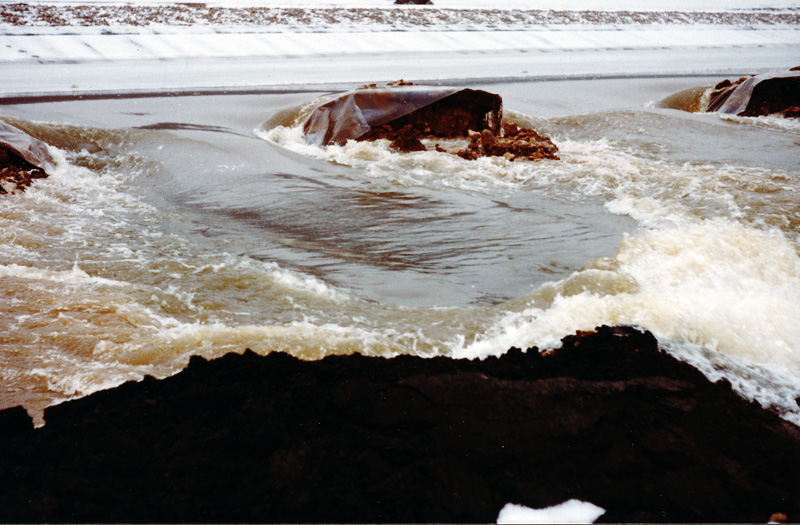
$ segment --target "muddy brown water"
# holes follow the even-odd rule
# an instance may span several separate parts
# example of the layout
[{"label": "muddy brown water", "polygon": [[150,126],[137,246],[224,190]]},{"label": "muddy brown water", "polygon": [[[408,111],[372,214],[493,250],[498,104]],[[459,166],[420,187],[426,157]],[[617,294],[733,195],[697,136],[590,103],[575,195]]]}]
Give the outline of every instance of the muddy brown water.
[{"label": "muddy brown water", "polygon": [[562,335],[604,324],[633,323],[650,329],[676,353],[730,378],[742,392],[769,392],[763,402],[791,416],[791,393],[800,374],[800,260],[798,256],[800,127],[774,118],[738,119],[658,107],[654,103],[681,90],[715,83],[718,79],[700,77],[504,83],[471,86],[502,94],[507,117],[554,137],[562,160],[522,163],[493,159],[467,161],[442,152],[395,154],[382,142],[312,149],[299,138],[297,122],[304,106],[330,90],[233,95],[181,96],[15,103],[0,106],[1,117],[56,147],[62,160],[56,173],[24,194],[2,199],[0,212],[0,407],[23,404],[35,415],[48,404],[151,374],[162,377],[183,368],[193,353],[212,357],[230,351],[285,351],[311,360],[337,353],[484,356],[515,346],[555,344]]}]

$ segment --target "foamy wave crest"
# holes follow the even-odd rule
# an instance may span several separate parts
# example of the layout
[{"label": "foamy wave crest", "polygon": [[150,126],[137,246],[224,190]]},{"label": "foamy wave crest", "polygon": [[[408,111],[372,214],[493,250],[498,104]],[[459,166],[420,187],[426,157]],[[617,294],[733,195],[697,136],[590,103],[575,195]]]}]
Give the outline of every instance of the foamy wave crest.
[{"label": "foamy wave crest", "polygon": [[[644,157],[618,147],[606,140],[585,141],[557,140],[561,160],[536,162],[508,160],[494,157],[468,161],[451,154],[434,151],[398,153],[390,149],[388,140],[366,141],[350,141],[341,146],[316,147],[307,144],[300,127],[278,127],[261,134],[262,138],[298,153],[362,169],[370,176],[404,186],[432,186],[482,192],[511,191],[540,191],[559,194],[572,198],[590,197],[604,199],[610,212],[629,215],[649,227],[670,226],[686,221],[721,216],[771,226],[783,227],[793,223],[800,212],[791,175],[782,171],[748,167],[668,163]],[[456,149],[451,143],[444,149]]]},{"label": "foamy wave crest", "polygon": [[800,426],[800,408],[796,400],[800,387],[800,381],[793,370],[774,365],[753,363],[748,360],[707,349],[684,341],[659,340],[660,347],[679,359],[690,364],[699,370],[710,380],[715,382],[722,378],[728,380],[736,392],[745,398],[759,403],[766,408],[773,410],[787,420]]},{"label": "foamy wave crest", "polygon": [[511,162],[501,157],[489,157],[468,161],[450,153],[433,151],[433,146],[440,144],[448,151],[466,147],[466,140],[448,139],[422,141],[429,147],[429,151],[409,153],[399,153],[390,149],[390,140],[360,141],[349,140],[346,144],[321,147],[309,145],[306,141],[301,127],[287,127],[280,126],[265,132],[257,132],[262,138],[297,153],[365,170],[369,176],[386,180],[402,186],[428,186],[451,187],[474,191],[490,191],[499,188],[516,188],[537,175],[536,166],[549,162]]},{"label": "foamy wave crest", "polygon": [[800,119],[794,118],[785,118],[779,115],[773,115],[754,117],[743,117],[722,113],[718,113],[720,119],[727,121],[755,127],[771,129],[778,129],[793,132],[800,132]]},{"label": "foamy wave crest", "polygon": [[[800,313],[795,306],[800,303],[800,255],[779,231],[758,231],[728,220],[709,220],[671,229],[645,230],[624,238],[616,255],[535,292],[527,309],[511,314],[484,339],[453,350],[460,357],[482,357],[504,351],[512,344],[555,345],[562,336],[575,330],[589,330],[601,324],[637,324],[654,331],[659,337],[687,341],[728,354],[742,356],[757,362],[770,362],[800,369]],[[541,303],[546,291],[553,296],[552,301]]]},{"label": "foamy wave crest", "polygon": [[726,217],[762,225],[782,227],[790,223],[800,210],[800,205],[797,201],[791,175],[779,170],[746,167],[697,164],[690,163],[676,164],[644,158],[628,151],[624,151],[605,140],[586,142],[565,140],[560,142],[562,162],[542,165],[527,185],[545,190],[575,192],[604,199],[610,211],[629,215],[648,227],[670,226],[687,221],[717,217]]},{"label": "foamy wave crest", "polygon": [[[644,230],[624,238],[614,258],[600,261],[562,281],[544,286],[474,341],[454,341],[452,348],[453,357],[481,358],[502,353],[511,346],[556,346],[563,335],[579,330],[591,330],[600,325],[638,325],[650,330],[662,341],[679,341],[721,359],[737,359],[788,377],[800,377],[800,257],[792,244],[777,230],[762,231],[726,219],[715,219],[655,230]],[[760,388],[750,385],[746,394],[769,406],[776,403],[776,396],[786,402],[786,394],[777,394],[767,386]],[[738,388],[744,393],[744,382]],[[782,402],[785,411],[791,407]]]},{"label": "foamy wave crest", "polygon": [[118,344],[106,341],[98,344],[94,354],[112,356],[116,362],[135,366],[154,365],[176,370],[186,365],[190,355],[200,355],[209,358],[215,358],[230,352],[242,352],[246,348],[263,355],[275,351],[281,351],[303,359],[314,360],[330,355],[359,353],[387,357],[414,352],[418,334],[404,334],[392,329],[376,329],[358,326],[343,326],[331,323],[320,324],[307,320],[278,325],[228,325],[220,323],[184,323],[161,330],[148,336]]},{"label": "foamy wave crest", "polygon": [[290,126],[280,125],[268,130],[256,129],[254,133],[262,139],[283,147],[293,152],[308,156],[322,159],[327,157],[324,149],[316,146],[311,145],[305,140],[305,136],[301,124]]},{"label": "foamy wave crest", "polygon": [[273,278],[276,285],[284,288],[293,294],[297,294],[297,292],[302,292],[337,303],[342,303],[354,299],[349,291],[336,288],[312,276],[304,274],[300,274],[282,269],[275,265],[273,272]]},{"label": "foamy wave crest", "polygon": [[130,286],[130,283],[95,276],[91,276],[79,267],[77,261],[69,271],[55,271],[13,264],[7,265],[0,265],[0,276],[13,277],[20,279],[40,280],[57,282],[61,283],[86,284],[108,286]]},{"label": "foamy wave crest", "polygon": [[136,381],[141,379],[152,372],[152,367],[144,366],[133,368],[128,366],[86,361],[80,362],[63,360],[59,367],[37,368],[33,369],[28,372],[30,376],[39,377],[46,382],[49,391],[60,393],[66,399],[88,395],[95,392],[116,387],[127,381]]},{"label": "foamy wave crest", "polygon": [[297,299],[304,298],[341,304],[354,299],[350,292],[333,286],[313,276],[281,268],[277,263],[257,261],[249,258],[224,253],[208,257],[215,261],[202,265],[187,264],[185,269],[203,281],[203,288],[209,287],[215,291],[220,291],[230,286],[247,289],[265,296],[290,296]]}]

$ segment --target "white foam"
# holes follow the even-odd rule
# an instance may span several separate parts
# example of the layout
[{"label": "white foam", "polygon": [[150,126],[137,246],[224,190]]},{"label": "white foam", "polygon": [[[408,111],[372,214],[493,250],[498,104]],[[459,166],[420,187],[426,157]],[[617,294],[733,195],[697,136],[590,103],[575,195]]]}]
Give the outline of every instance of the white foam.
[{"label": "white foam", "polygon": [[[517,188],[538,175],[538,166],[548,163],[518,162],[514,163],[500,157],[487,157],[474,160],[466,160],[450,153],[443,153],[432,150],[412,153],[398,153],[390,149],[390,140],[362,141],[349,140],[346,144],[320,147],[307,144],[300,125],[289,128],[280,126],[268,131],[257,132],[260,137],[297,153],[331,161],[336,163],[364,169],[372,177],[383,179],[402,186],[444,186],[480,191],[488,189]],[[452,150],[466,147],[466,140],[425,140],[427,146],[431,148],[438,143],[445,145],[445,149]]]},{"label": "white foam", "polygon": [[800,411],[796,399],[800,390],[800,379],[796,370],[770,364],[758,364],[739,357],[717,352],[685,341],[659,340],[660,347],[679,359],[690,364],[702,372],[710,381],[715,382],[723,378],[729,381],[736,392],[746,399],[757,402],[795,424],[800,426]]},{"label": "white foam", "polygon": [[264,354],[276,351],[282,351],[303,359],[320,359],[328,355],[360,353],[366,355],[376,355],[391,357],[401,354],[413,353],[412,339],[417,334],[403,334],[391,329],[374,329],[368,326],[344,326],[333,323],[322,323],[306,320],[284,324],[246,325],[230,325],[222,323],[177,323],[135,339],[119,343],[108,341],[100,342],[95,348],[95,355],[112,357],[115,362],[138,366],[167,366],[176,370],[185,365],[191,355],[199,355],[209,358],[215,358],[230,352],[240,352],[247,348],[257,353]]},{"label": "white foam", "polygon": [[719,118],[723,120],[749,126],[770,129],[778,129],[793,132],[800,132],[800,119],[796,118],[788,118],[778,115],[771,115],[756,117],[741,117],[722,113],[718,113]]},{"label": "white foam", "polygon": [[[579,141],[555,137],[554,141],[559,148],[560,161],[510,161],[496,156],[469,161],[448,153],[431,151],[436,141],[428,141],[429,152],[397,153],[390,149],[388,140],[366,141],[349,141],[344,145],[310,146],[304,138],[301,125],[257,132],[260,137],[297,153],[363,169],[368,175],[400,185],[458,188],[469,191],[534,190],[602,198],[610,211],[630,216],[648,227],[668,226],[699,218],[722,216],[769,224],[784,224],[793,219],[797,209],[785,202],[770,202],[767,192],[754,193],[751,188],[760,187],[780,197],[775,191],[794,191],[787,182],[789,175],[782,171],[748,167],[676,164],[645,158],[619,148],[607,140]],[[454,143],[444,149],[459,149]]]},{"label": "white foam", "polygon": [[269,289],[271,293],[282,293],[293,297],[302,295],[312,296],[317,300],[329,301],[336,304],[340,304],[354,299],[349,291],[332,286],[316,277],[280,267],[277,263],[257,261],[249,258],[236,256],[226,253],[221,253],[214,257],[220,261],[200,266],[187,264],[193,275],[202,275],[208,273],[217,274],[224,284],[226,278],[235,281],[246,281],[251,286],[257,285],[262,288]]},{"label": "white foam", "polygon": [[[800,256],[780,232],[755,230],[727,220],[710,220],[659,230],[644,230],[624,238],[616,255],[587,268],[562,281],[543,287],[532,294],[525,308],[511,313],[484,339],[453,349],[458,357],[481,357],[504,351],[511,345],[556,345],[561,336],[576,330],[590,330],[602,324],[637,324],[647,327],[661,337],[686,341],[758,362],[773,362],[800,369],[797,351],[800,347],[800,325],[796,305],[800,303]],[[593,284],[593,289],[574,284],[582,281]]]},{"label": "white foam", "polygon": [[49,390],[57,393],[64,398],[82,397],[98,391],[114,388],[127,381],[137,381],[153,371],[152,367],[144,366],[133,368],[128,366],[97,362],[62,359],[57,363],[53,363],[47,368],[38,368],[30,370],[28,374],[33,377],[37,376],[44,380]]},{"label": "white foam", "polygon": [[77,261],[69,271],[56,271],[14,264],[4,265],[0,265],[0,276],[15,277],[20,279],[59,282],[59,283],[86,284],[119,287],[131,286],[126,282],[109,279],[97,276],[91,276],[79,267]]},{"label": "white foam", "polygon": [[533,509],[520,505],[510,503],[506,504],[500,512],[497,519],[497,524],[570,524],[593,523],[607,511],[593,504],[575,499],[571,499],[558,505],[541,509]]},{"label": "white foam", "polygon": [[284,288],[288,289],[290,293],[294,295],[301,291],[307,293],[329,300],[336,303],[341,303],[351,300],[352,296],[347,292],[343,290],[335,288],[313,276],[300,274],[291,271],[275,269],[274,278],[276,284]]},{"label": "white foam", "polygon": [[653,332],[660,341],[682,342],[678,356],[685,360],[691,354],[709,376],[714,372],[730,379],[740,394],[774,408],[791,419],[800,421],[800,410],[794,400],[800,385],[800,254],[780,231],[754,229],[730,220],[714,219],[654,230],[646,229],[623,238],[616,256],[598,262],[561,281],[543,286],[488,330],[471,341],[452,341],[452,356],[478,358],[501,354],[511,346],[556,347],[563,336],[578,330],[593,330],[596,326],[625,324],[642,326]]}]

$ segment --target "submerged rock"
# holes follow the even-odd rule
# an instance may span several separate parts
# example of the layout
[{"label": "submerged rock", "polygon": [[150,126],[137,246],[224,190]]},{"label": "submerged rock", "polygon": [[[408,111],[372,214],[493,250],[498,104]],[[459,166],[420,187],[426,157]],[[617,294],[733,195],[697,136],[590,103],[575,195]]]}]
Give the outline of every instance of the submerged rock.
[{"label": "submerged rock", "polygon": [[560,349],[546,353],[513,349],[501,357],[476,361],[403,356],[388,359],[349,355],[305,363],[283,353],[228,355],[210,362],[196,356],[180,374],[160,381],[150,378],[49,408],[45,414],[46,426],[35,430],[19,421],[20,412],[0,412],[0,423],[10,422],[14,430],[0,434],[0,519],[4,522],[491,522],[508,502],[541,509],[575,498],[606,509],[601,522],[764,522],[773,512],[800,517],[800,429],[735,394],[727,382],[710,383],[699,371],[661,352],[653,335],[634,328],[603,328],[565,338]]},{"label": "submerged rock", "polygon": [[403,153],[427,150],[426,146],[419,140],[419,135],[411,125],[406,125],[394,134],[394,138],[390,145],[391,148],[395,150]]},{"label": "submerged rock", "polygon": [[17,191],[24,191],[35,179],[48,177],[48,171],[53,171],[55,162],[49,152],[46,144],[32,137],[23,131],[0,120],[0,194],[13,193]]}]

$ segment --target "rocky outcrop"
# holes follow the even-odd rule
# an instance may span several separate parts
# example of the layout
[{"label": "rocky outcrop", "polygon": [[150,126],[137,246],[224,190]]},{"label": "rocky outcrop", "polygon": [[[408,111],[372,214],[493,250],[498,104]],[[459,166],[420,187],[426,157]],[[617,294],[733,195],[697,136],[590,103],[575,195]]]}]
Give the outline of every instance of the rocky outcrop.
[{"label": "rocky outcrop", "polygon": [[661,352],[653,335],[626,326],[566,337],[560,349],[547,353],[512,349],[505,356],[478,361],[403,356],[389,359],[342,355],[308,363],[281,353],[229,355],[210,362],[196,357],[182,373],[161,381],[150,378],[47,409],[45,427],[34,430],[20,409],[0,413],[0,520],[7,522],[491,522],[507,502],[540,509],[570,499],[589,501],[607,510],[600,520],[630,522],[764,522],[776,512],[796,521],[800,516],[800,429],[736,395],[727,382],[710,383],[699,371]]}]

